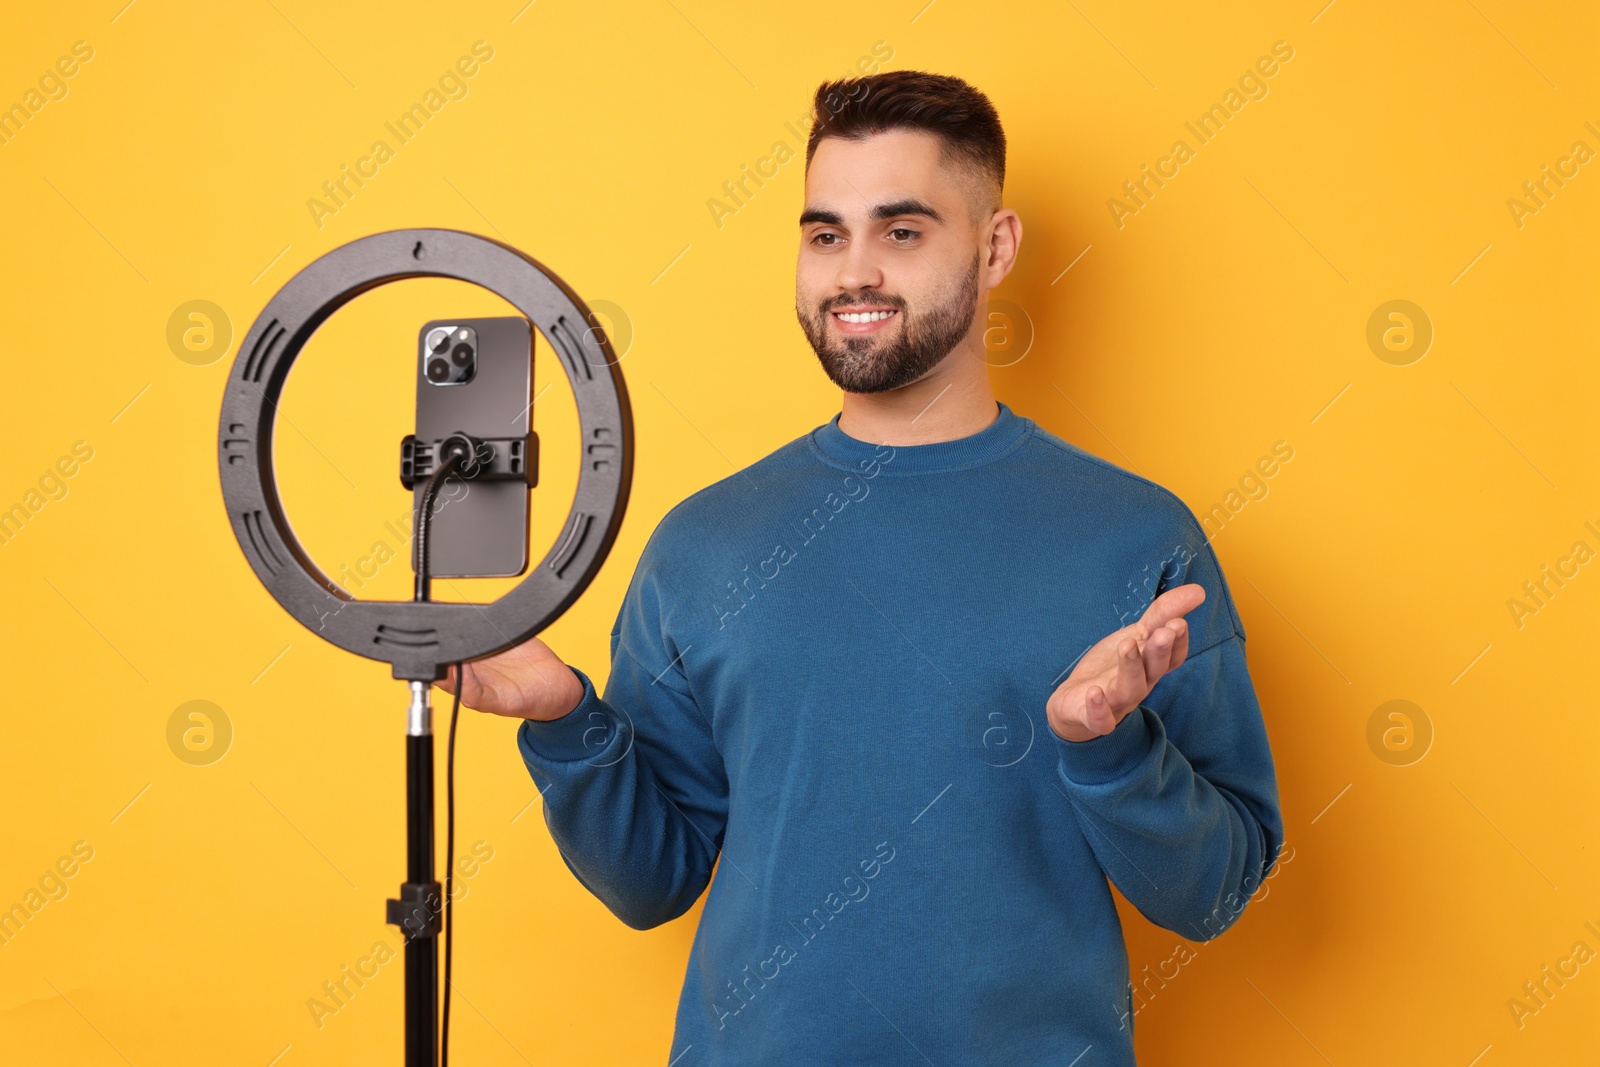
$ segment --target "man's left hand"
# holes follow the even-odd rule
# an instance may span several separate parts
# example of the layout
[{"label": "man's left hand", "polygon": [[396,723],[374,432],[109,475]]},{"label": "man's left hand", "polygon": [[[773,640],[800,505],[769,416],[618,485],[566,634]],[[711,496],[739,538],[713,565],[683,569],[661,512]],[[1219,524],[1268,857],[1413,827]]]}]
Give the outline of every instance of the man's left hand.
[{"label": "man's left hand", "polygon": [[1068,741],[1081,742],[1110,733],[1126,714],[1138,707],[1165,674],[1180,667],[1187,655],[1189,643],[1187,623],[1182,617],[1205,601],[1204,586],[1192,583],[1170,589],[1155,599],[1138,621],[1109,635],[1089,649],[1046,703],[1047,718],[1054,733]]}]

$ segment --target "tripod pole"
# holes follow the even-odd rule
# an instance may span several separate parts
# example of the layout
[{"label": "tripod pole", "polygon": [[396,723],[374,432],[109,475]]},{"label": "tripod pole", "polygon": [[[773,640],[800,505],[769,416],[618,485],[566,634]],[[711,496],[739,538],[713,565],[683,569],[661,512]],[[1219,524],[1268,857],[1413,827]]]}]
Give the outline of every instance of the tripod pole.
[{"label": "tripod pole", "polygon": [[442,887],[434,878],[434,777],[432,724],[428,682],[412,681],[407,733],[408,877],[400,888],[400,898],[387,900],[387,922],[400,926],[405,936],[405,1067],[438,1067],[438,934],[441,928]]}]

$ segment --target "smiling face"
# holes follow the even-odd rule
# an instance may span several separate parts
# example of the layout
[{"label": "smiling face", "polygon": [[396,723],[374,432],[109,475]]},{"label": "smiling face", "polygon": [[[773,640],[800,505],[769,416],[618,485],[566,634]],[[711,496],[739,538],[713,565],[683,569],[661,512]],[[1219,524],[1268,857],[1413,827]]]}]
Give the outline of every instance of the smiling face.
[{"label": "smiling face", "polygon": [[819,142],[808,169],[796,279],[796,312],[801,326],[829,378],[846,392],[867,394],[890,391],[922,378],[972,334],[979,297],[995,284],[983,268],[983,232],[990,220],[991,191],[967,168],[942,156],[939,136],[922,130],[891,129],[857,140],[829,136]]}]

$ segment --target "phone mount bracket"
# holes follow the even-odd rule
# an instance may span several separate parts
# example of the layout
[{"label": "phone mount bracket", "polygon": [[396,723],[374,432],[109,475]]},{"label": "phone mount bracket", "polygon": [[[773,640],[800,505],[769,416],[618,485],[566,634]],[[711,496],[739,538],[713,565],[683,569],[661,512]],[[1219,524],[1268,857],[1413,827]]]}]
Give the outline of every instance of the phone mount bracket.
[{"label": "phone mount bracket", "polygon": [[[222,493],[237,541],[258,578],[284,609],[321,638],[357,655],[391,664],[396,679],[429,682],[445,678],[447,664],[495,655],[536,635],[558,618],[587,588],[615,541],[626,507],[633,470],[633,431],[630,404],[617,356],[597,319],[573,290],[545,266],[514,248],[480,235],[448,229],[407,229],[374,234],[333,249],[299,271],[271,298],[242,340],[225,388],[219,425],[218,456]],[[272,436],[279,398],[294,359],[319,326],[348,301],[383,284],[418,277],[450,278],[475,284],[506,299],[542,333],[569,377],[582,433],[578,483],[567,519],[547,555],[518,585],[490,604],[357,600],[317,568],[295,538],[279,498],[272,458]],[[510,472],[511,442],[494,441],[495,458],[480,477]],[[413,479],[426,473],[416,467],[417,451],[426,451],[428,471],[441,443],[412,440]],[[528,435],[521,478],[536,479],[536,438]]]},{"label": "phone mount bracket", "polygon": [[460,432],[429,442],[419,442],[413,433],[402,438],[400,468],[400,481],[408,491],[425,482],[432,473],[447,443],[465,438],[477,446],[478,465],[463,475],[469,480],[484,481],[523,481],[531,489],[538,485],[538,439],[536,433],[530,431],[527,435],[508,438],[477,439]]}]

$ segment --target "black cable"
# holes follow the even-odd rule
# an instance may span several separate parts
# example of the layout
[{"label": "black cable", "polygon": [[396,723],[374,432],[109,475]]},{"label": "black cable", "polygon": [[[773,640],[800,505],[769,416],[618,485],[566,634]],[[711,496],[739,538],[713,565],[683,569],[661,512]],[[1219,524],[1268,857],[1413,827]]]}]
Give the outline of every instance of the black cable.
[{"label": "black cable", "polygon": [[430,588],[428,549],[428,532],[433,512],[433,504],[443,480],[456,471],[462,458],[459,454],[452,452],[443,456],[438,468],[432,473],[424,487],[416,508],[413,563],[416,574],[414,602],[425,602],[429,600]]},{"label": "black cable", "polygon": [[444,986],[441,1037],[441,1067],[448,1067],[451,990],[451,962],[454,937],[452,930],[453,900],[455,817],[454,771],[456,732],[463,685],[462,663],[458,661],[455,665],[456,682],[449,731],[447,766],[447,865],[445,881],[444,946]]}]

